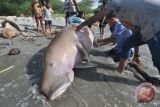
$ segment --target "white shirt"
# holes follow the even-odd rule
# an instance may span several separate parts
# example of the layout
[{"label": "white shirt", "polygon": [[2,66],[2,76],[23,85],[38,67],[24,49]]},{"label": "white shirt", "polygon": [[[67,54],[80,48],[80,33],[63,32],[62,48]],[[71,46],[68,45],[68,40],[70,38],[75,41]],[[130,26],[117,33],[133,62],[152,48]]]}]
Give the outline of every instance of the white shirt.
[{"label": "white shirt", "polygon": [[45,20],[52,20],[52,12],[54,12],[51,7],[50,9],[49,7],[49,9],[45,7],[44,10]]}]

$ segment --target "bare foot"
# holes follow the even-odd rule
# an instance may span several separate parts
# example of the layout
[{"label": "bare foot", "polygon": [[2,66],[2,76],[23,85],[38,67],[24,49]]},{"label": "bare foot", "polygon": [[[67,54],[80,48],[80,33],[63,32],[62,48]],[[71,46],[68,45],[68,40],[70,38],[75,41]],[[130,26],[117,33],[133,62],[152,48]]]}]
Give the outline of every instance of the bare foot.
[{"label": "bare foot", "polygon": [[121,74],[122,74],[124,69],[123,69],[119,67],[117,67],[116,70]]}]

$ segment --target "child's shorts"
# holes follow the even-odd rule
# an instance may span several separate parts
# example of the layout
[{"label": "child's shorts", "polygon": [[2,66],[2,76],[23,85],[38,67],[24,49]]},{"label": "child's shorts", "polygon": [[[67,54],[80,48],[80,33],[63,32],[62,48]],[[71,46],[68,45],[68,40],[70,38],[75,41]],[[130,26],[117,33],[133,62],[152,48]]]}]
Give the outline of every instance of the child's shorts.
[{"label": "child's shorts", "polygon": [[46,25],[51,26],[52,24],[52,20],[45,20],[45,26],[48,26]]},{"label": "child's shorts", "polygon": [[43,21],[43,17],[35,17],[36,22]]}]

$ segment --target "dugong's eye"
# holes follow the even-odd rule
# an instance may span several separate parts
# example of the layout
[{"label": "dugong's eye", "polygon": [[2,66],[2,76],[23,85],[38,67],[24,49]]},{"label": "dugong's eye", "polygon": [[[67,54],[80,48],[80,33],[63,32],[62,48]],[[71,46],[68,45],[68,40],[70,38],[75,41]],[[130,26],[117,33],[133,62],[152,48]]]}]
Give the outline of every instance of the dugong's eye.
[{"label": "dugong's eye", "polygon": [[48,66],[53,66],[57,63],[54,62],[52,62],[48,64],[50,65]]},{"label": "dugong's eye", "polygon": [[49,66],[53,66],[53,63],[50,63]]}]

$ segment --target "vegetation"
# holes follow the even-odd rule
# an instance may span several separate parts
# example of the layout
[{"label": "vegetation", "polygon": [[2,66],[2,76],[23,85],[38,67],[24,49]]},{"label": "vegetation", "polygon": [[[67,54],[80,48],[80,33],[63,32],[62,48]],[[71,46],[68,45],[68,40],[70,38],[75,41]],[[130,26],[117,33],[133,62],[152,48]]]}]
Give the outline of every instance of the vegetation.
[{"label": "vegetation", "polygon": [[1,12],[0,10],[0,15],[17,15],[22,14],[22,13],[27,15],[30,14],[30,9],[31,1],[33,0],[23,0],[25,1],[21,0],[0,0],[1,3],[0,8]]},{"label": "vegetation", "polygon": [[100,11],[101,8],[103,3],[107,4],[108,0],[99,0],[100,5],[99,6],[98,8],[93,11],[94,14]]},{"label": "vegetation", "polygon": [[92,13],[93,11],[91,8],[94,0],[84,0],[82,1],[78,4],[80,9],[81,10],[88,14],[88,13]]},{"label": "vegetation", "polygon": [[[30,7],[33,0],[0,0],[0,15],[14,15],[19,16],[21,14],[25,14],[23,15],[30,16],[31,14]],[[91,10],[92,4],[94,0],[82,0],[78,5],[80,9],[80,10],[85,11],[88,15],[88,13],[92,13],[93,12],[92,8]],[[63,8],[64,4],[63,3],[61,0],[51,0],[51,1],[53,5],[53,10],[54,10],[56,14],[62,14],[63,12]]]}]

